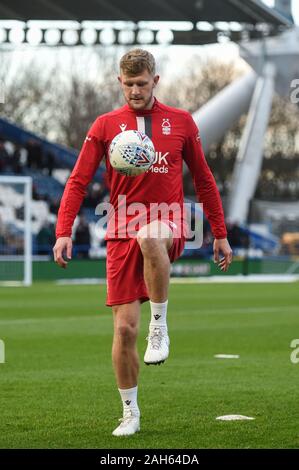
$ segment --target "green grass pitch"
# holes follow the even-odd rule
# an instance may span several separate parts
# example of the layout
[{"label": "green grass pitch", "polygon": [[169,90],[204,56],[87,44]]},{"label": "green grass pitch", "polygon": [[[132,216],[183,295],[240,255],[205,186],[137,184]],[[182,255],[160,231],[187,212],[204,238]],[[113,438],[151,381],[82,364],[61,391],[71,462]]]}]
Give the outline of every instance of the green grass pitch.
[{"label": "green grass pitch", "polygon": [[[149,306],[145,303],[142,308],[142,322],[138,345],[141,358],[139,389],[139,403],[142,413],[141,432],[131,437],[115,438],[111,434],[121,415],[121,405],[115,383],[111,362],[112,320],[110,309],[104,306],[105,286],[58,286],[54,284],[38,283],[30,288],[0,288],[0,338],[5,342],[5,363],[0,365],[0,448],[175,448],[299,448],[299,412],[298,399],[299,365],[291,362],[291,341],[299,336],[299,284],[227,284],[171,285],[168,318],[171,343],[170,358],[161,366],[145,366],[142,361],[149,317]],[[216,422],[217,415],[240,414],[255,417],[255,421]],[[239,359],[214,359],[214,353],[239,354]]]}]

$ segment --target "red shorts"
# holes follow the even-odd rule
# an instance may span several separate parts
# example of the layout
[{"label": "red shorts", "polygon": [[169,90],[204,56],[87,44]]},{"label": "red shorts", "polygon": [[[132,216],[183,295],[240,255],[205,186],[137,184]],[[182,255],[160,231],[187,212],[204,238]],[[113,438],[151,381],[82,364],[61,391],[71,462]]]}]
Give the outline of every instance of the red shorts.
[{"label": "red shorts", "polygon": [[[107,280],[107,296],[106,305],[110,306],[130,303],[139,299],[141,303],[149,300],[149,298],[143,275],[143,256],[136,238],[130,238],[132,239],[114,240],[107,241],[107,258],[106,262]],[[174,236],[172,245],[169,251],[169,256],[170,262],[174,262],[181,254],[184,248],[185,240],[184,236],[179,238]]]}]

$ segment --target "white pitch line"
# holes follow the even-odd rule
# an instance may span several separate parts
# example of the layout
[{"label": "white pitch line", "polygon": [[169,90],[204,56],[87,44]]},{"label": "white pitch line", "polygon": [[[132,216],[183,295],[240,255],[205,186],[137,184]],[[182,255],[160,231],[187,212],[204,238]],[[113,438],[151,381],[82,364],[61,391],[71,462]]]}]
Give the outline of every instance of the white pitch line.
[{"label": "white pitch line", "polygon": [[181,284],[214,283],[286,283],[299,281],[299,275],[264,275],[250,275],[246,276],[242,275],[226,276],[218,276],[196,277],[174,277],[170,279],[170,284]]},{"label": "white pitch line", "polygon": [[[170,277],[170,284],[194,284],[233,283],[286,283],[299,281],[299,275],[264,275],[250,275],[246,276],[242,275],[222,276],[193,277]],[[89,285],[106,284],[106,278],[77,278],[75,279],[62,279],[54,281],[59,285]]]},{"label": "white pitch line", "polygon": [[214,355],[215,358],[220,359],[237,359],[241,356],[238,355],[230,354],[218,354]]}]

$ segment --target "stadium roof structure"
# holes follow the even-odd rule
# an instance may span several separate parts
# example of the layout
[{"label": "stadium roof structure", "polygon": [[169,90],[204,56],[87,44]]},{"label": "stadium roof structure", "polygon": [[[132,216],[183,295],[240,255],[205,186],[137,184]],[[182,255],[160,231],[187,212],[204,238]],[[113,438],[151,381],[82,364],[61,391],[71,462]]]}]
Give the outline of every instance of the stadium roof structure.
[{"label": "stadium roof structure", "polygon": [[279,26],[288,23],[284,17],[266,6],[258,0],[183,0],[145,0],[131,0],[127,2],[120,0],[87,0],[83,2],[70,0],[34,0],[27,2],[20,0],[2,0],[0,6],[0,14],[2,19],[17,19],[25,21],[36,19],[37,20],[73,20],[77,21],[92,20],[98,20],[151,21],[190,21],[194,23],[198,21],[234,21],[253,24],[263,22]]},{"label": "stadium roof structure", "polygon": [[[160,22],[189,22],[192,26],[187,30],[176,30],[172,28],[173,34],[172,44],[204,44],[217,42],[219,38],[219,33],[224,33],[233,41],[244,39],[244,31],[252,38],[258,38],[267,35],[274,35],[286,28],[290,27],[294,24],[286,17],[274,9],[269,8],[259,0],[130,0],[125,2],[121,0],[86,0],[82,2],[78,0],[33,0],[26,2],[19,0],[1,0],[0,7],[0,20],[19,20],[25,22],[32,20],[68,20],[75,21],[79,24],[85,21],[123,21],[136,24],[135,35],[132,42],[136,42],[138,25],[141,21]],[[120,43],[116,27],[116,33],[115,44]],[[201,28],[198,24],[203,22],[210,26]],[[80,27],[79,32],[77,44],[81,44]],[[150,42],[156,44],[156,35]],[[238,28],[238,24],[243,26]]]}]

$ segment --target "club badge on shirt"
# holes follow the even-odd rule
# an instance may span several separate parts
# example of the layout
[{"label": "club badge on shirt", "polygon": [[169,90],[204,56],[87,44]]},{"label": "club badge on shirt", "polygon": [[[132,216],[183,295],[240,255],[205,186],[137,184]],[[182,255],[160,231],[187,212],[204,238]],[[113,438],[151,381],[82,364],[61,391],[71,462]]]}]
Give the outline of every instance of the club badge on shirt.
[{"label": "club badge on shirt", "polygon": [[170,119],[168,118],[163,118],[162,123],[162,131],[163,135],[170,135],[171,133],[171,128]]}]

